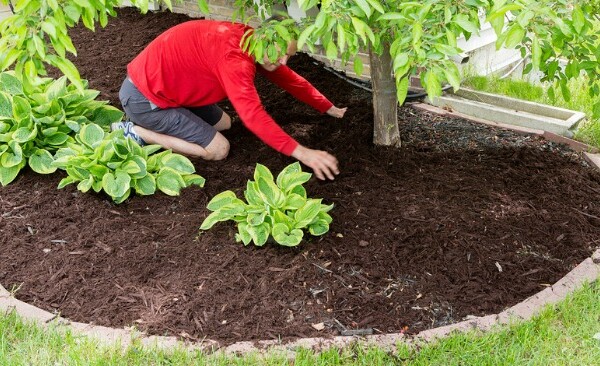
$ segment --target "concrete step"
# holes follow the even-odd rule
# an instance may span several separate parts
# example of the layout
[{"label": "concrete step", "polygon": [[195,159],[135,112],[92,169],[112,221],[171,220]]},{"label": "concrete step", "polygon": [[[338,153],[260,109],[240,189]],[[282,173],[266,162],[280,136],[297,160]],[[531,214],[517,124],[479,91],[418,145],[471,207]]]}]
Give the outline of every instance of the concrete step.
[{"label": "concrete step", "polygon": [[427,98],[426,102],[435,106],[455,111],[470,116],[495,122],[547,131],[569,137],[573,136],[572,129],[586,117],[583,112],[575,111],[498,95],[466,89],[461,89],[455,93],[447,93],[440,97],[433,100]]}]

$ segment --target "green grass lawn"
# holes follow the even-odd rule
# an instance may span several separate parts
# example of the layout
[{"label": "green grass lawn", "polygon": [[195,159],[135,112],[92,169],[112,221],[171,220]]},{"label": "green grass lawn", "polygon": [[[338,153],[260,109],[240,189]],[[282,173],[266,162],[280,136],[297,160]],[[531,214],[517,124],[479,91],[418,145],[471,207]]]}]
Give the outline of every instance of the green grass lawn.
[{"label": "green grass lawn", "polygon": [[146,348],[135,344],[126,349],[101,345],[92,339],[75,335],[68,331],[50,324],[46,330],[24,321],[13,313],[0,316],[0,365],[147,365],[354,365],[548,365],[600,365],[600,290],[600,282],[585,286],[557,306],[547,308],[530,321],[501,327],[484,334],[477,332],[458,334],[430,344],[399,345],[395,354],[373,347],[368,348],[360,345],[317,353],[307,350],[298,350],[293,361],[287,359],[286,355],[273,353],[263,356],[255,354],[240,356],[204,355],[199,352],[180,349],[166,351],[153,348]]}]

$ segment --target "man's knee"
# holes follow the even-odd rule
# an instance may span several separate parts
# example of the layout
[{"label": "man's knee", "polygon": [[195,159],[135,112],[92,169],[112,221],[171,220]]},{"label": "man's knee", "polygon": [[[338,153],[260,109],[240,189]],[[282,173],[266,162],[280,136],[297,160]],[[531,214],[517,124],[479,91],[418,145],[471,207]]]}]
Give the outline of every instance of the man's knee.
[{"label": "man's knee", "polygon": [[211,160],[224,160],[228,155],[230,148],[230,144],[228,140],[221,135],[222,134],[217,133],[217,134],[211,143],[206,147],[206,151],[209,153]]},{"label": "man's knee", "polygon": [[223,114],[221,118],[218,123],[214,125],[215,129],[217,129],[217,131],[221,131],[230,129],[231,127],[231,123],[232,121],[230,116],[225,112],[223,112]]}]

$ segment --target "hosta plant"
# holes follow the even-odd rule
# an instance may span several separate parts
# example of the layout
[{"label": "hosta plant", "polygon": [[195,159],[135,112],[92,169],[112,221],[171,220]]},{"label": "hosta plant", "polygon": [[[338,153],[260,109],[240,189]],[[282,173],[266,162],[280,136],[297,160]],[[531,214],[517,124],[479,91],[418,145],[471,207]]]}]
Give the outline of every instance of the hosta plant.
[{"label": "hosta plant", "polygon": [[303,184],[310,179],[311,173],[302,172],[300,165],[297,161],[283,169],[275,180],[269,169],[263,165],[257,164],[254,174],[254,181],[248,181],[244,195],[245,201],[237,197],[233,191],[225,191],[215,196],[206,207],[213,212],[202,222],[200,230],[208,230],[218,222],[232,220],[237,223],[238,232],[236,236],[236,241],[240,241],[247,245],[251,242],[258,246],[264,245],[271,235],[276,243],[286,246],[296,246],[301,242],[306,228],[310,234],[317,236],[325,234],[329,229],[332,218],[327,212],[333,208],[333,204],[329,205],[322,204],[320,199],[312,199],[308,198]]},{"label": "hosta plant", "polygon": [[93,122],[106,125],[121,119],[124,113],[95,99],[100,92],[87,89],[81,94],[73,85],[67,85],[65,76],[56,80],[47,78],[39,79],[35,86],[25,87],[13,72],[2,72],[0,76],[0,184],[4,186],[14,180],[22,168],[28,163],[33,171],[43,174],[53,173],[57,168],[52,166],[52,154],[58,149],[73,141],[72,135],[79,130],[80,124]]},{"label": "hosta plant", "polygon": [[115,203],[120,203],[129,197],[132,191],[140,195],[153,195],[157,189],[168,195],[174,196],[179,194],[181,189],[193,185],[204,186],[205,179],[195,173],[195,168],[188,158],[167,150],[155,153],[162,148],[157,145],[140,146],[131,139],[124,137],[122,129],[107,134],[99,125],[89,124],[83,126],[75,137],[76,143],[70,143],[68,147],[59,149],[56,154],[52,166],[66,170],[68,176],[61,180],[58,188],[62,188],[68,184],[77,183],[77,189],[85,193],[91,189],[97,192],[103,191],[111,197]]}]

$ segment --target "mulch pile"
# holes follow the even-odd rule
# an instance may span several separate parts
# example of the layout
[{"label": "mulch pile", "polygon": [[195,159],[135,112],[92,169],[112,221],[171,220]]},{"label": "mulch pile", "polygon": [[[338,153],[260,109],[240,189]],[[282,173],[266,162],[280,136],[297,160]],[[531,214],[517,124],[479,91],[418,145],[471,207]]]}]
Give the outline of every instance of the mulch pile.
[{"label": "mulch pile", "polygon": [[[0,282],[24,301],[74,320],[116,327],[133,326],[153,334],[170,334],[194,340],[209,338],[227,344],[235,341],[337,335],[344,329],[369,329],[375,333],[404,331],[410,333],[459,321],[467,316],[500,312],[557,281],[600,245],[600,174],[588,166],[576,152],[539,138],[422,112],[405,105],[400,111],[403,146],[399,149],[373,146],[371,94],[336,77],[306,55],[293,57],[290,66],[314,84],[339,107],[349,107],[346,117],[340,120],[316,113],[260,78],[256,83],[268,111],[292,136],[307,146],[331,151],[340,160],[341,174],[331,183],[312,180],[305,185],[309,196],[334,204],[332,230],[322,237],[311,237],[296,248],[244,246],[234,241],[234,223],[222,223],[202,234],[197,229],[208,213],[205,205],[216,194],[229,188],[240,194],[260,162],[276,173],[293,161],[264,145],[237,121],[225,134],[233,146],[226,162],[194,161],[199,174],[207,179],[206,187],[185,189],[179,198],[162,195],[135,197],[115,206],[105,194],[82,194],[73,186],[55,189],[64,174],[38,175],[25,169],[14,183],[0,189]],[[140,15],[137,10],[125,8],[104,28],[93,33],[79,26],[71,31],[79,55],[73,59],[91,88],[101,90],[101,97],[119,107],[117,95],[128,62],[161,31],[190,18],[167,12]],[[235,116],[230,104],[222,106]]]}]

